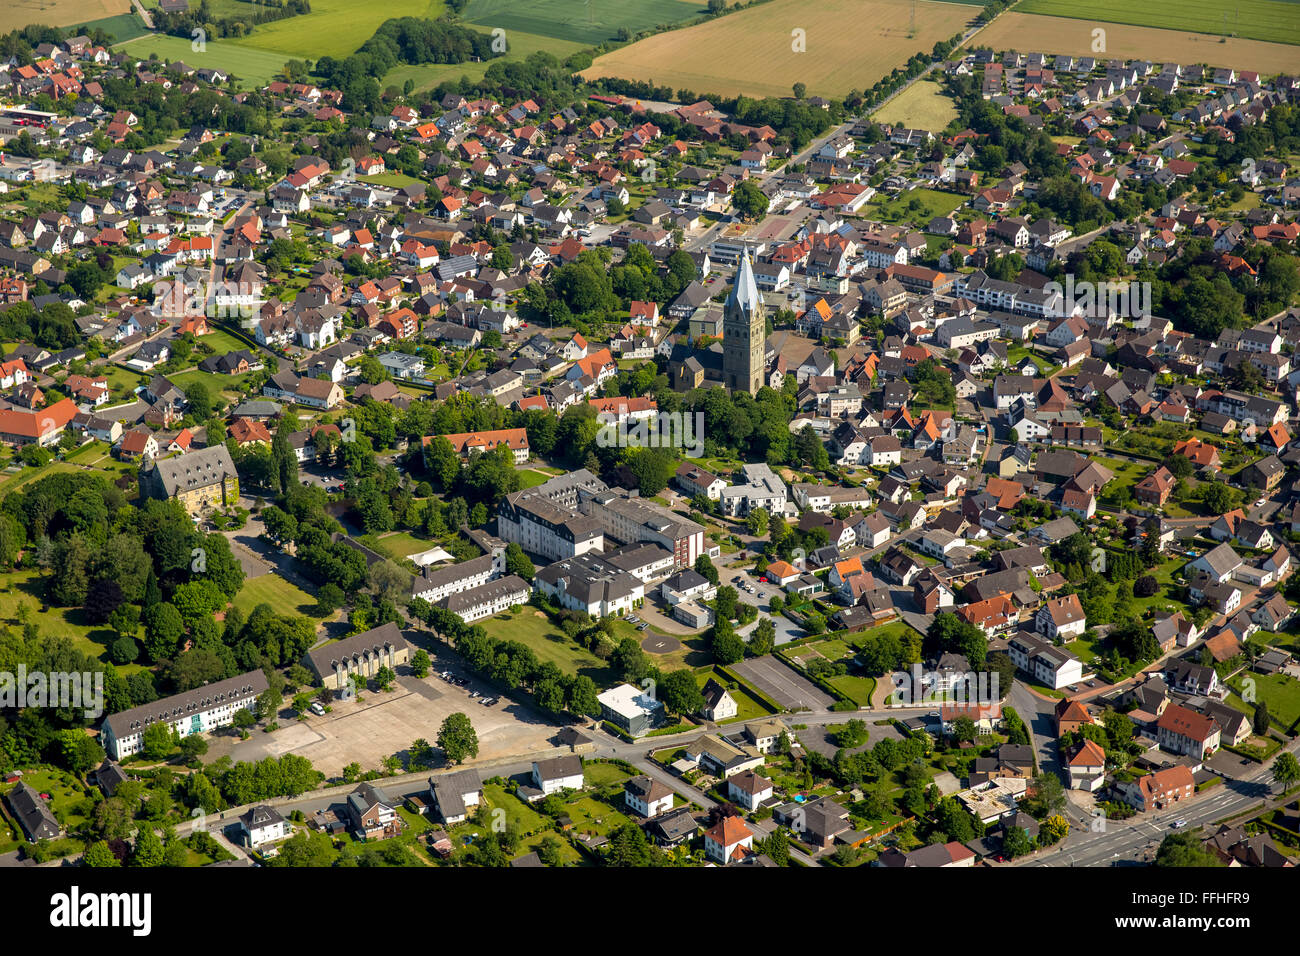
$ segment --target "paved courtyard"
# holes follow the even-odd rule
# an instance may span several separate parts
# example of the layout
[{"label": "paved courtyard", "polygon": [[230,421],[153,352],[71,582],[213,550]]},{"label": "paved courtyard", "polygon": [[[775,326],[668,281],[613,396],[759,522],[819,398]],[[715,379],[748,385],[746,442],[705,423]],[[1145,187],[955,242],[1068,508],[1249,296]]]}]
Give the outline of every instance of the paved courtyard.
[{"label": "paved courtyard", "polygon": [[228,753],[236,760],[254,761],[291,752],[309,759],[315,768],[334,778],[347,764],[356,761],[365,769],[378,769],[382,756],[404,753],[413,741],[422,737],[434,745],[442,719],[455,712],[467,713],[478,736],[480,761],[551,750],[555,726],[503,696],[491,707],[469,698],[475,684],[459,688],[434,675],[422,680],[408,675],[400,677],[390,693],[364,692],[360,701],[336,702],[324,717],[309,715],[305,721],[281,715],[281,728],[269,735],[257,729],[247,742],[221,734],[212,738],[208,761]]}]

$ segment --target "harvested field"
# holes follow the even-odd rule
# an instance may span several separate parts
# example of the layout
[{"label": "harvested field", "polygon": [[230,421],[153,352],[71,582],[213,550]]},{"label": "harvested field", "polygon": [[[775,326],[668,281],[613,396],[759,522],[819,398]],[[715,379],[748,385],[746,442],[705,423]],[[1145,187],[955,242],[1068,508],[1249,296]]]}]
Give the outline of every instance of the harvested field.
[{"label": "harvested field", "polygon": [[[920,51],[929,52],[935,43],[965,30],[977,12],[969,5],[929,1],[916,6],[916,36],[909,36],[913,5],[909,0],[829,0],[813,6],[802,0],[776,0],[699,25],[654,36],[598,58],[584,77],[614,76],[689,89],[701,95],[789,96],[794,82],[805,82],[809,93],[834,96],[869,87]],[[795,52],[794,30],[804,30],[803,52]]]},{"label": "harvested field", "polygon": [[72,26],[129,12],[131,8],[131,0],[7,0],[0,8],[0,32],[7,32],[33,24],[56,26]]},{"label": "harvested field", "polygon": [[[1173,61],[1258,70],[1262,75],[1300,69],[1300,51],[1293,45],[1244,39],[1221,40],[1207,34],[1115,24],[1108,24],[1106,29],[1106,58],[1146,58],[1159,63]],[[1094,56],[1092,32],[1098,25],[1096,21],[1010,12],[1001,15],[978,35],[978,43],[996,49],[1034,50],[1050,54]]]},{"label": "harvested field", "polygon": [[872,119],[880,123],[923,129],[937,134],[959,115],[952,99],[944,94],[938,82],[926,79],[914,83],[873,115]]}]

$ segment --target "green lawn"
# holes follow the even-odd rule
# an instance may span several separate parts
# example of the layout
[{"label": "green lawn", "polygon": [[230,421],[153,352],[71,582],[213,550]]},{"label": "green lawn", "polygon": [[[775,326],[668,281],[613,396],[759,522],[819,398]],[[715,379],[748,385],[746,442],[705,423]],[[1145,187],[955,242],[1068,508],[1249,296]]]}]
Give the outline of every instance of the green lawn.
[{"label": "green lawn", "polygon": [[[23,623],[20,618],[19,605],[27,606],[27,621],[35,625],[42,635],[65,637],[80,651],[102,661],[108,644],[115,639],[115,634],[109,628],[92,625],[86,619],[83,609],[50,607],[42,612],[43,594],[43,581],[36,571],[14,571],[0,575],[0,624],[8,624],[21,634]],[[119,671],[124,677],[143,668],[139,665],[118,666]]]},{"label": "green lawn", "polygon": [[621,785],[633,776],[614,763],[599,761],[589,761],[584,764],[584,776],[587,787],[602,788],[614,785]]},{"label": "green lawn", "polygon": [[917,188],[892,197],[875,199],[865,205],[862,215],[892,223],[909,222],[923,226],[936,217],[950,215],[970,197],[965,195],[924,188]]},{"label": "green lawn", "polygon": [[516,640],[530,647],[541,662],[553,661],[563,672],[570,674],[584,674],[591,677],[598,687],[607,687],[616,682],[615,670],[589,651],[577,645],[561,631],[552,625],[543,612],[531,607],[526,607],[514,614],[504,614],[479,622],[491,637],[500,640]]},{"label": "green lawn", "polygon": [[1266,702],[1271,720],[1283,730],[1289,729],[1300,717],[1300,682],[1284,674],[1266,675],[1252,673],[1235,676],[1227,682],[1236,692],[1229,700],[1245,712],[1253,714],[1254,706],[1240,698],[1245,680],[1255,681],[1255,700]]},{"label": "green lawn", "polygon": [[412,554],[417,554],[439,545],[438,540],[422,538],[406,532],[397,532],[383,536],[375,541],[379,550],[384,551],[397,558],[404,558]]},{"label": "green lawn", "polygon": [[594,834],[607,835],[613,829],[630,822],[630,818],[603,801],[587,794],[567,804],[567,812],[573,823],[573,830],[580,834]]},{"label": "green lawn", "polygon": [[414,177],[395,171],[389,171],[381,174],[369,176],[358,176],[359,180],[373,185],[400,188],[421,181]]},{"label": "green lawn", "polygon": [[[46,769],[24,771],[22,781],[38,793],[50,795],[49,805],[58,820],[68,830],[76,829],[87,821],[78,811],[80,806],[87,798],[87,792],[81,783],[66,771]],[[13,787],[5,787],[6,794]]]},{"label": "green lawn", "polygon": [[851,675],[843,675],[838,677],[829,678],[827,682],[845,696],[860,706],[869,706],[876,687],[875,678]]},{"label": "green lawn", "polygon": [[253,578],[246,579],[232,604],[246,614],[262,603],[269,603],[278,613],[295,612],[314,619],[321,619],[316,612],[316,599],[276,573],[272,572]]},{"label": "green lawn", "polygon": [[355,0],[313,0],[310,13],[258,26],[241,42],[249,47],[278,54],[280,62],[292,57],[315,61],[324,56],[345,57],[355,51],[370,38],[385,20],[403,17],[420,17],[436,19],[444,12],[443,0],[388,0],[384,3],[362,3]]},{"label": "green lawn", "polygon": [[[116,45],[114,50],[145,59],[154,54],[171,62],[182,61],[192,67],[216,68],[228,71],[244,88],[265,86],[282,68],[287,57],[282,54],[256,48],[246,42],[226,39],[209,40],[204,51],[193,51],[191,39],[155,34],[151,34]],[[294,18],[274,25],[280,26],[303,18]]]}]

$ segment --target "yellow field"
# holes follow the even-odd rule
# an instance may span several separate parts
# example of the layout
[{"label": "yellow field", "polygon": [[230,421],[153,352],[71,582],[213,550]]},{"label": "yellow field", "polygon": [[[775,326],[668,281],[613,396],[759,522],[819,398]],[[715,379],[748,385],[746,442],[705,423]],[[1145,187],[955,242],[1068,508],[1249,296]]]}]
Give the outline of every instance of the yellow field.
[{"label": "yellow field", "polygon": [[[788,96],[794,83],[803,81],[809,93],[834,96],[869,87],[914,55],[964,30],[980,9],[968,4],[929,2],[917,5],[916,36],[908,36],[913,7],[911,0],[829,0],[813,5],[804,0],[774,0],[768,3],[685,29],[671,31],[642,40],[601,57],[583,75],[589,78],[613,76],[692,90],[698,94]],[[794,30],[804,30],[804,51],[795,51]]]},{"label": "yellow field", "polygon": [[125,13],[131,9],[131,0],[5,0],[0,6],[0,32],[7,32],[33,24],[53,26],[72,26]]},{"label": "yellow field", "polygon": [[[1108,58],[1144,58],[1159,63],[1171,61],[1258,70],[1262,75],[1300,70],[1300,53],[1295,45],[1231,38],[1224,41],[1207,34],[1106,23],[1101,25],[1094,21],[1009,12],[1001,15],[978,35],[978,44],[996,49],[1034,50],[1050,54],[1101,56]],[[1099,26],[1105,29],[1106,50],[1100,55],[1093,49],[1093,30]]]},{"label": "yellow field", "polygon": [[959,114],[951,97],[944,95],[938,82],[927,79],[915,83],[870,117],[881,124],[900,125],[910,128],[917,128],[937,133],[945,128]]}]

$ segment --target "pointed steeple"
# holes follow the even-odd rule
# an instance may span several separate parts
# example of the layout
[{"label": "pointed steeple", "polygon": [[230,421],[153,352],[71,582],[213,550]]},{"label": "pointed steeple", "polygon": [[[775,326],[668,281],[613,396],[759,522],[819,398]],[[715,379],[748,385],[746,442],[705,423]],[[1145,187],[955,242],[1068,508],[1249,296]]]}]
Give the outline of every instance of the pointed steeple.
[{"label": "pointed steeple", "polygon": [[728,297],[728,304],[737,303],[746,314],[751,313],[760,300],[759,294],[750,259],[747,252],[742,255],[733,287]]}]

